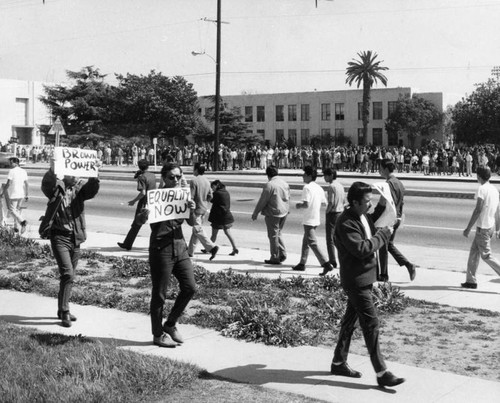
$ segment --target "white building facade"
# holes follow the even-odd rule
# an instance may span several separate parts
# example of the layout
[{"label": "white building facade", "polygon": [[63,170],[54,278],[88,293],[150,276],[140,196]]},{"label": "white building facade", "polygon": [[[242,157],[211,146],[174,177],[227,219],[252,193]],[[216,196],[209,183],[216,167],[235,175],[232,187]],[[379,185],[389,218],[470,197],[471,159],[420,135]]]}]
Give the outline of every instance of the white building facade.
[{"label": "white building facade", "polygon": [[0,144],[6,144],[13,141],[23,145],[42,145],[44,140],[38,128],[39,125],[47,125],[51,124],[50,114],[46,107],[40,102],[39,97],[44,95],[43,86],[41,82],[0,79]]},{"label": "white building facade", "polygon": [[[410,88],[401,87],[397,88],[371,89],[370,113],[368,129],[368,138],[364,142],[361,118],[362,90],[350,90],[311,92],[222,96],[222,100],[228,109],[236,108],[249,126],[247,131],[260,136],[272,145],[290,140],[297,146],[308,145],[315,138],[329,139],[329,144],[371,144],[377,146],[393,146],[408,145],[408,139],[403,136],[389,137],[385,129],[385,121],[400,96],[413,96]],[[442,113],[443,107],[443,93],[418,93],[417,95],[432,102]],[[199,112],[203,119],[209,109],[214,107],[213,102],[205,97],[199,97]],[[433,136],[425,136],[425,140],[435,139],[442,141],[442,131],[437,131]],[[416,137],[415,145],[419,146],[424,139]],[[204,122],[213,127],[213,123]]]}]

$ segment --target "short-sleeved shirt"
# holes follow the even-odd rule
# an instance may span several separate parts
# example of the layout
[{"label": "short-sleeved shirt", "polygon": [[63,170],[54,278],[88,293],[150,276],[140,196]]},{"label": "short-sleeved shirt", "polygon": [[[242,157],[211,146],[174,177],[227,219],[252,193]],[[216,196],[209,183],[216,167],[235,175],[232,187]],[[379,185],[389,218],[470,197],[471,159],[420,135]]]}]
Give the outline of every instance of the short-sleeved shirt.
[{"label": "short-sleeved shirt", "polygon": [[327,211],[330,213],[340,213],[344,210],[345,200],[346,202],[345,192],[343,186],[335,179],[329,186],[327,190],[327,199],[328,205],[332,204],[331,211]]},{"label": "short-sleeved shirt", "polygon": [[10,181],[8,192],[11,199],[20,199],[25,197],[24,187],[24,183],[28,180],[28,176],[26,171],[18,166],[16,166],[9,171],[7,179]]},{"label": "short-sleeved shirt", "polygon": [[476,223],[476,226],[483,229],[487,229],[492,228],[495,224],[495,215],[499,205],[499,192],[491,183],[487,182],[480,186],[476,194],[476,198],[481,198],[483,201],[483,207]]},{"label": "short-sleeved shirt", "polygon": [[304,208],[302,225],[315,226],[320,225],[320,214],[321,204],[326,204],[326,200],[325,193],[321,187],[317,183],[313,181],[305,185],[302,192],[302,200],[308,202],[308,206],[305,210]]},{"label": "short-sleeved shirt", "polygon": [[139,191],[143,191],[147,192],[148,190],[152,190],[156,189],[156,178],[154,173],[147,171],[146,171],[137,177],[137,190]]}]

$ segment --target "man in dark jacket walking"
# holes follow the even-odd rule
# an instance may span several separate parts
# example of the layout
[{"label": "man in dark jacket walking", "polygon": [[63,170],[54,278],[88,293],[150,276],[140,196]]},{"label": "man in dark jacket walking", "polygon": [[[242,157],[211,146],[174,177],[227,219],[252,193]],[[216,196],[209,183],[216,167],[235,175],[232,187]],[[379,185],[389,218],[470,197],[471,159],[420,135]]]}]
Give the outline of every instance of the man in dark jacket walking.
[{"label": "man in dark jacket walking", "polygon": [[[331,366],[331,374],[357,378],[361,377],[361,373],[349,367],[347,360],[351,339],[357,320],[359,321],[372,364],[377,375],[377,383],[381,386],[395,386],[406,381],[402,378],[398,378],[388,371],[379,347],[379,322],[372,294],[373,283],[376,281],[378,265],[378,251],[387,244],[394,229],[387,227],[376,230],[371,217],[366,215],[371,207],[372,190],[369,184],[361,182],[355,182],[349,189],[347,199],[350,207],[343,212],[337,221],[335,229],[335,238],[340,264],[340,278],[342,286],[348,298],[346,311],[341,322],[341,327]],[[381,214],[380,209],[374,215]]]}]

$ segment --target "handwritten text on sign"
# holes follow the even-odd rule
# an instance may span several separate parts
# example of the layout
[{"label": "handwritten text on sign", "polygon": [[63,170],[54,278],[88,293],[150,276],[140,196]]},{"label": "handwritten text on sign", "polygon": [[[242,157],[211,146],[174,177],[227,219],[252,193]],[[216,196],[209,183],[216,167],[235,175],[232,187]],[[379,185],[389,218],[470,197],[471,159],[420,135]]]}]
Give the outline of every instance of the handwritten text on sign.
[{"label": "handwritten text on sign", "polygon": [[65,175],[83,177],[98,177],[98,166],[97,151],[84,149],[65,147],[55,147],[54,152],[54,170],[57,176],[61,177]]},{"label": "handwritten text on sign", "polygon": [[150,224],[174,219],[185,219],[189,218],[190,210],[187,203],[190,198],[190,188],[161,188],[163,189],[149,190],[147,193],[147,207],[150,211],[148,221]]}]

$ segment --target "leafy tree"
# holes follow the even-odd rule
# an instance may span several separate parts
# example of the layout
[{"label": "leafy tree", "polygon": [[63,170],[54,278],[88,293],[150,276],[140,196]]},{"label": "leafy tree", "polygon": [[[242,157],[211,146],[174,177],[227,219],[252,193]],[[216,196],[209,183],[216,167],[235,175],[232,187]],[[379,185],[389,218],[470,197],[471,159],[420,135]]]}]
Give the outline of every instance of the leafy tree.
[{"label": "leafy tree", "polygon": [[117,95],[115,113],[120,122],[128,124],[129,135],[133,132],[141,132],[152,137],[158,135],[171,138],[176,136],[183,138],[194,133],[197,124],[196,113],[198,106],[197,96],[192,84],[187,82],[183,77],[177,76],[170,78],[152,70],[147,76],[130,74],[116,76],[119,83],[116,91]]},{"label": "leafy tree", "polygon": [[364,51],[358,53],[359,60],[354,60],[348,63],[346,71],[347,78],[345,82],[351,86],[353,82],[356,82],[358,89],[362,83],[363,85],[363,101],[362,110],[363,136],[365,144],[367,140],[370,105],[370,94],[372,86],[379,80],[385,86],[387,86],[387,79],[381,72],[389,69],[386,67],[380,66],[381,61],[376,61],[377,53],[372,53],[372,51]]},{"label": "leafy tree", "polygon": [[102,131],[102,126],[110,120],[110,97],[112,98],[113,89],[109,85],[104,82],[106,75],[101,74],[98,69],[91,66],[87,66],[78,71],[66,71],[67,77],[75,83],[71,86],[67,87],[61,85],[49,86],[44,86],[45,96],[40,97],[41,102],[49,108],[54,118],[59,116],[68,135],[73,134]]},{"label": "leafy tree", "polygon": [[486,83],[477,84],[474,92],[466,98],[464,98],[454,106],[452,113],[453,125],[456,141],[464,143],[469,145],[485,143],[491,143],[498,144],[500,141],[500,80],[489,79]]},{"label": "leafy tree", "polygon": [[385,128],[389,135],[394,135],[405,134],[412,149],[415,145],[415,140],[417,136],[427,136],[433,133],[440,128],[443,120],[443,113],[431,102],[414,94],[411,98],[406,96],[400,96],[397,102],[394,110],[385,122]]}]

